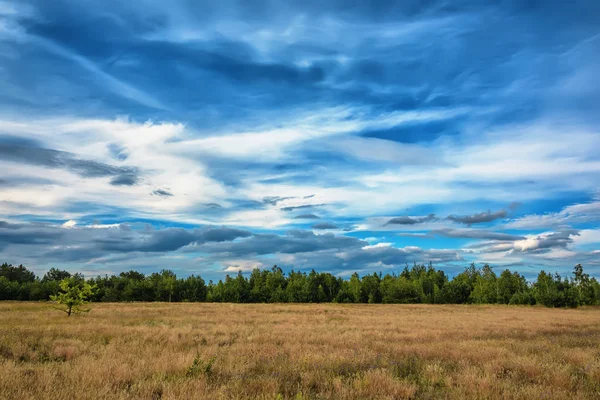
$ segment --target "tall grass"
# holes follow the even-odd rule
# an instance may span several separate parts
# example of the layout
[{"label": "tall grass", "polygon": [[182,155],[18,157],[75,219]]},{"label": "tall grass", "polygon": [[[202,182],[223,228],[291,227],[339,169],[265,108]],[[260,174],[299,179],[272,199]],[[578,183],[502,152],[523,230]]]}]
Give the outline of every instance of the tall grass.
[{"label": "tall grass", "polygon": [[6,303],[0,303],[0,399],[157,399],[220,398],[305,399],[320,398],[343,399],[459,399],[470,398],[503,399],[600,399],[600,309],[586,307],[576,310],[497,306],[367,305],[315,305],[164,303],[94,304],[90,314],[68,318],[42,303]]}]

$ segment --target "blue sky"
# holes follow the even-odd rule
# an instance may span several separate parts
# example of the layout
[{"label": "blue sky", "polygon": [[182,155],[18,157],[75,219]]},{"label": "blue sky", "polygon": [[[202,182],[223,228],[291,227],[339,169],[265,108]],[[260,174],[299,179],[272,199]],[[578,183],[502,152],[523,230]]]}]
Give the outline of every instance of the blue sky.
[{"label": "blue sky", "polygon": [[339,274],[397,271],[412,262],[432,263],[452,274],[472,262],[520,271],[531,278],[541,269],[568,273],[577,262],[594,276],[600,276],[600,5],[597,1],[408,1],[388,2],[358,1],[129,1],[0,0],[0,249],[2,261],[26,264],[40,274],[52,266],[94,275],[136,269],[146,273],[169,267],[180,275],[197,274],[216,280],[226,273],[277,264],[287,269],[315,269]]}]

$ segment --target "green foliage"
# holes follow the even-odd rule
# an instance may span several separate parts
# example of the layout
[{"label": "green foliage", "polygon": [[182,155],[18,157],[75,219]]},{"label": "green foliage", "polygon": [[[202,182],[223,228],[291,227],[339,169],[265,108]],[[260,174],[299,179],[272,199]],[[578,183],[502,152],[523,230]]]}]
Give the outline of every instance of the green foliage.
[{"label": "green foliage", "polygon": [[[174,272],[166,269],[148,276],[135,271],[122,272],[118,275],[98,277],[86,281],[96,289],[85,298],[94,302],[163,301],[190,302],[281,303],[289,302],[310,303],[332,302],[343,303],[367,303],[490,304],[494,303],[518,305],[541,304],[550,307],[576,307],[580,305],[600,305],[600,285],[597,280],[584,272],[582,265],[575,266],[571,280],[541,271],[535,282],[530,283],[520,273],[504,270],[499,275],[488,265],[478,268],[473,264],[450,279],[440,269],[415,263],[412,267],[407,266],[397,273],[360,275],[353,273],[348,280],[325,272],[311,271],[307,273],[292,270],[287,274],[277,266],[263,270],[255,269],[248,276],[239,271],[235,276],[227,275],[224,280],[206,282],[199,276],[177,277]],[[61,289],[62,281],[86,283],[82,275],[51,268],[41,280],[23,266],[16,267],[4,263],[0,268],[0,300],[41,300],[56,299],[67,294]]]},{"label": "green foliage", "polygon": [[480,304],[496,303],[498,296],[498,280],[496,275],[490,266],[486,264],[482,269],[480,275],[476,278],[472,293],[471,294],[471,299],[473,303]]},{"label": "green foliage", "polygon": [[382,302],[385,303],[417,303],[421,302],[421,297],[422,291],[420,291],[420,285],[412,282],[403,277],[397,277],[389,275],[386,275],[381,282]]},{"label": "green foliage", "polygon": [[60,270],[56,268],[51,268],[44,276],[42,279],[42,282],[55,281],[59,282],[63,280],[64,279],[71,277],[71,275],[68,271]]},{"label": "green foliage", "polygon": [[188,369],[186,373],[186,377],[196,377],[200,375],[205,375],[207,376],[211,374],[214,363],[216,361],[216,357],[212,357],[206,361],[201,358],[198,354],[194,359],[192,365]]},{"label": "green foliage", "polygon": [[21,284],[28,282],[35,282],[35,274],[31,271],[30,271],[22,265],[16,267],[10,264],[5,263],[0,266],[0,277],[5,277],[8,281],[17,282]]},{"label": "green foliage", "polygon": [[541,271],[533,288],[535,297],[537,302],[548,307],[569,307],[573,308],[578,306],[581,302],[580,293],[581,295],[581,288],[577,286],[576,281],[571,281],[562,278],[557,274],[554,275],[548,274],[544,271]]},{"label": "green foliage", "polygon": [[63,279],[60,283],[60,292],[56,295],[49,296],[51,299],[64,307],[56,308],[64,312],[69,316],[74,313],[81,313],[91,311],[88,309],[82,309],[81,306],[87,303],[87,299],[93,294],[93,287],[82,279],[74,277]]}]

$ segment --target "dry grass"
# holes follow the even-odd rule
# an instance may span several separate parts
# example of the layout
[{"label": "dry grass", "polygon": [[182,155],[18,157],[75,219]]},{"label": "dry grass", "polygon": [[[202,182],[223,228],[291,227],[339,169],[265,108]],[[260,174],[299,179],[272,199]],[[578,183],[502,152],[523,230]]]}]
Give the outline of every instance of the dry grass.
[{"label": "dry grass", "polygon": [[572,310],[494,306],[374,305],[332,305],[130,304],[94,304],[90,314],[69,318],[41,303],[0,303],[0,399],[126,399],[248,398],[423,399],[441,398],[600,399],[600,308]]}]

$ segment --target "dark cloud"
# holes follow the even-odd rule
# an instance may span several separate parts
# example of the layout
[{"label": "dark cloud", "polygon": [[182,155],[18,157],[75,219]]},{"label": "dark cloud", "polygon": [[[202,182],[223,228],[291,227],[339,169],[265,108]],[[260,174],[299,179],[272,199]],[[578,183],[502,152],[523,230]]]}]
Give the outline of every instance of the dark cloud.
[{"label": "dark cloud", "polygon": [[37,256],[40,260],[45,261],[45,257],[52,260],[73,261],[81,261],[117,253],[145,252],[152,253],[162,253],[174,251],[191,244],[222,243],[252,236],[251,232],[239,229],[224,227],[207,227],[199,229],[170,228],[160,229],[132,229],[130,225],[122,224],[115,227],[95,228],[85,226],[68,228],[53,224],[45,223],[23,223],[15,224],[0,220],[0,247],[4,248],[9,245],[34,246],[27,253],[27,258]]},{"label": "dark cloud", "polygon": [[111,143],[107,145],[107,147],[112,157],[120,161],[126,160],[129,156],[128,151],[127,153],[126,148],[116,143]]},{"label": "dark cloud", "polygon": [[323,222],[321,223],[313,224],[312,229],[320,230],[337,229],[338,229],[338,226],[334,224],[325,222]]},{"label": "dark cloud", "polygon": [[326,204],[316,204],[312,205],[308,204],[309,205],[290,206],[281,208],[282,211],[292,211],[302,209],[312,208],[317,207],[323,206]]},{"label": "dark cloud", "polygon": [[60,169],[64,169],[87,178],[92,178],[112,176],[118,181],[122,177],[137,177],[138,172],[136,168],[128,167],[119,167],[103,163],[78,158],[71,153],[33,146],[32,143],[14,143],[3,141],[0,137],[0,158],[7,161]]},{"label": "dark cloud", "polygon": [[263,197],[262,201],[266,204],[275,205],[280,202],[283,201],[290,199],[294,199],[296,197],[286,197],[274,196],[271,196],[267,197]]},{"label": "dark cloud", "polygon": [[114,177],[110,180],[110,184],[116,186],[133,186],[138,184],[140,180],[139,176],[137,174],[125,173],[126,174],[121,174]]},{"label": "dark cloud", "polygon": [[413,217],[409,216],[402,216],[393,218],[388,221],[385,225],[395,224],[400,225],[412,225],[419,224],[436,220],[437,218],[434,214],[430,214],[426,216]]},{"label": "dark cloud", "polygon": [[256,234],[244,240],[225,243],[207,243],[191,250],[195,251],[226,255],[232,257],[240,257],[256,255],[277,254],[290,254],[303,253],[335,249],[341,250],[354,247],[361,247],[368,244],[365,242],[355,238],[343,236],[337,236],[330,233],[320,235],[316,235],[311,231],[293,230],[284,235],[270,234]]},{"label": "dark cloud", "polygon": [[430,262],[439,264],[459,261],[463,259],[456,250],[429,250],[411,246],[401,248],[391,247],[373,247],[366,249],[354,250],[345,254],[344,261],[355,268],[360,265],[367,266],[371,264],[390,267],[391,266],[398,266],[414,262],[426,264]]},{"label": "dark cloud", "polygon": [[506,209],[503,209],[492,213],[491,211],[483,212],[470,215],[459,216],[453,215],[448,216],[447,219],[452,221],[469,225],[487,222],[490,222],[507,217],[508,213]]},{"label": "dark cloud", "polygon": [[[407,263],[411,264],[414,262],[427,264],[431,262],[441,266],[451,267],[455,264],[460,264],[463,259],[456,250],[429,250],[412,246],[400,248],[389,246],[368,246],[364,241],[358,241],[355,245],[340,251],[336,249],[326,249],[313,252],[292,254],[292,260],[288,262],[290,267],[304,269],[312,268],[316,265],[323,266],[326,270],[339,271],[360,271],[364,273],[379,272],[383,270],[403,267]],[[277,265],[286,265],[283,261]]]},{"label": "dark cloud", "polygon": [[40,148],[44,146],[38,141],[34,139],[23,136],[16,136],[12,135],[0,134],[0,145],[4,145],[20,147],[25,147]]},{"label": "dark cloud", "polygon": [[314,214],[301,214],[294,217],[292,218],[297,219],[320,219],[320,217]]},{"label": "dark cloud", "polygon": [[525,237],[520,235],[509,234],[498,232],[494,232],[485,230],[469,229],[439,229],[437,230],[432,230],[428,233],[431,235],[437,235],[445,237],[454,238],[467,238],[491,240],[506,241],[512,241],[525,239]]},{"label": "dark cloud", "polygon": [[[263,197],[262,202],[266,204],[275,205],[276,205],[280,202],[287,200],[296,199],[301,198],[299,197],[291,196],[289,197],[273,196],[269,196],[267,197]],[[301,197],[303,199],[307,199],[312,198],[316,195],[314,195],[314,194]]]},{"label": "dark cloud", "polygon": [[39,177],[35,177],[27,176],[25,177],[16,175],[18,176],[12,176],[9,178],[4,179],[0,179],[0,186],[11,187],[15,187],[32,186],[36,185],[38,186],[51,185],[56,184],[56,181],[50,179]]},{"label": "dark cloud", "polygon": [[127,252],[165,252],[174,251],[193,243],[198,244],[213,242],[219,243],[234,240],[238,238],[245,238],[251,236],[252,232],[224,227],[219,228],[215,227],[200,229],[168,228],[160,230],[154,230],[144,234],[133,231],[126,235],[118,235],[101,239],[95,242],[99,248],[106,251]]},{"label": "dark cloud", "polygon": [[62,233],[54,227],[44,224],[37,223],[33,224],[21,224],[9,223],[5,221],[0,221],[0,248],[4,247],[7,245],[48,245],[54,243],[63,237]]},{"label": "dark cloud", "polygon": [[224,227],[219,228],[211,228],[207,229],[202,232],[202,240],[206,242],[217,242],[232,241],[238,238],[244,238],[252,236],[251,232],[239,229],[230,228]]},{"label": "dark cloud", "polygon": [[132,252],[136,251],[143,252],[166,252],[173,251],[197,241],[201,238],[195,231],[191,231],[181,228],[169,228],[152,232],[150,235],[132,235],[117,237],[112,237],[100,239],[95,242],[101,250],[121,252]]},{"label": "dark cloud", "polygon": [[21,224],[17,224],[9,223],[5,221],[0,221],[0,229],[18,229],[24,225]]},{"label": "dark cloud", "polygon": [[170,197],[174,195],[170,192],[166,190],[162,189],[156,189],[158,190],[154,190],[151,194],[163,197]]}]

